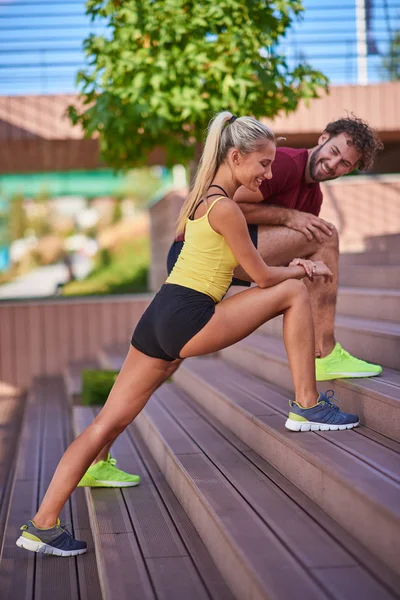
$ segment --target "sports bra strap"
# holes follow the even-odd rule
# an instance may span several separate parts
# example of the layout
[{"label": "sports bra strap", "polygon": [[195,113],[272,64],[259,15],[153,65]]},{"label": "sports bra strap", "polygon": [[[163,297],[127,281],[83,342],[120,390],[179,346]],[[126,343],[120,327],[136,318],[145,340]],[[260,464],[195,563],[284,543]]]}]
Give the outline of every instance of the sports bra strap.
[{"label": "sports bra strap", "polygon": [[[221,199],[226,198],[226,196],[220,196],[214,200],[209,207],[206,212],[203,216],[207,215],[216,203],[217,202]],[[189,220],[194,221],[194,215],[196,211],[199,206],[204,200],[203,199],[199,201],[199,202],[195,207],[193,210],[193,211],[189,217]]]},{"label": "sports bra strap", "polygon": [[226,198],[226,196],[221,196],[217,198],[211,203],[211,204],[207,210],[205,214],[208,215],[211,210],[216,203],[220,200]]},{"label": "sports bra strap", "polygon": [[[228,195],[224,189],[222,187],[217,184],[212,184],[208,187],[215,187],[222,191],[225,196],[229,196]],[[207,195],[206,198],[217,195],[218,194],[213,194],[211,195]]]},{"label": "sports bra strap", "polygon": [[205,199],[201,199],[196,205],[189,216],[189,219],[192,220],[194,219],[194,215],[197,209],[204,200]]}]

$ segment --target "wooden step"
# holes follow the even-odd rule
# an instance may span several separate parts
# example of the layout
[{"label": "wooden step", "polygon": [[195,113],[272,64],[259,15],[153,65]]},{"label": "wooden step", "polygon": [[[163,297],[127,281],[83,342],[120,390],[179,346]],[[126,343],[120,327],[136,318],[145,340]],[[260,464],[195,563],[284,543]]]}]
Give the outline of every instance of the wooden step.
[{"label": "wooden step", "polygon": [[22,425],[22,420],[26,398],[23,396],[0,396],[0,446],[1,450],[0,457],[0,556],[6,522],[15,468],[15,457]]},{"label": "wooden step", "polygon": [[76,600],[83,598],[90,600],[99,600],[101,593],[93,550],[93,543],[88,525],[87,513],[82,490],[77,490],[72,503],[68,502],[63,509],[60,516],[62,523],[72,523],[76,535],[84,533],[89,549],[88,553],[77,558],[63,559],[28,552],[15,546],[20,533],[20,526],[34,515],[38,507],[38,498],[42,497],[52,476],[56,466],[68,442],[68,403],[61,377],[49,377],[35,380],[34,384],[29,393],[16,460],[16,467],[5,529],[5,533],[0,564],[1,600],[17,600],[25,598],[39,599],[62,598],[66,600]]},{"label": "wooden step", "polygon": [[347,265],[352,265],[375,266],[379,265],[386,266],[400,266],[400,244],[395,252],[377,251],[373,251],[358,253],[344,253],[340,255],[340,267]]},{"label": "wooden step", "polygon": [[[86,495],[95,542],[97,562],[101,579],[104,598],[122,600],[131,598],[185,600],[189,598],[195,600],[210,599],[233,600],[232,596],[206,549],[185,515],[147,451],[138,450],[138,432],[132,429],[133,438],[126,432],[119,436],[112,449],[113,456],[118,460],[118,468],[141,475],[141,485],[123,489],[86,489]],[[75,430],[78,435],[93,419],[98,410],[92,408],[74,407]]]},{"label": "wooden step", "polygon": [[98,361],[93,359],[92,360],[86,359],[84,360],[78,360],[68,363],[64,371],[64,381],[67,393],[72,403],[77,401],[81,392],[82,384],[82,371],[86,369],[90,370],[100,368]]},{"label": "wooden step", "polygon": [[378,252],[399,253],[400,249],[400,233],[396,233],[394,234],[386,234],[378,236],[370,236],[365,238],[366,248],[367,252]]},{"label": "wooden step", "polygon": [[97,356],[98,363],[102,369],[111,370],[118,370],[120,369],[129,349],[129,343],[122,344],[115,344],[108,346],[99,349]]},{"label": "wooden step", "polygon": [[[353,355],[364,360],[387,367],[394,369],[400,369],[400,355],[399,351],[400,343],[400,324],[369,319],[364,319],[338,315],[335,321],[335,333],[337,341],[341,343],[343,347]],[[282,317],[276,317],[263,325],[257,330],[262,333],[282,338],[282,325],[283,321]]]},{"label": "wooden step", "polygon": [[269,462],[316,503],[327,513],[389,567],[400,574],[400,564],[398,560],[400,549],[400,452],[369,440],[362,427],[355,431],[294,433],[287,430],[284,426],[288,411],[288,395],[270,386],[263,381],[241,372],[219,359],[197,359],[188,359],[174,376],[174,380],[196,401],[236,434],[245,443]]},{"label": "wooden step", "polygon": [[362,265],[344,265],[340,267],[339,276],[339,285],[353,287],[368,287],[384,289],[400,289],[400,265],[393,266],[382,265],[378,266]]},{"label": "wooden step", "polygon": [[337,315],[353,316],[364,319],[381,320],[400,323],[400,290],[389,290],[370,288],[343,287],[339,289],[337,304]]},{"label": "wooden step", "polygon": [[385,366],[394,369],[400,369],[400,355],[399,351],[400,343],[400,324],[374,320],[342,316],[338,316],[335,321],[335,330],[338,340],[348,352],[367,361]]},{"label": "wooden step", "polygon": [[[389,370],[384,370],[383,374],[372,378],[342,379],[317,383],[320,392],[333,387],[338,397],[342,402],[341,407],[344,411],[359,414],[361,423],[387,437],[400,442],[400,373]],[[273,337],[255,333],[238,343],[220,352],[221,357],[238,367],[288,391],[293,392],[293,384],[283,340]]]},{"label": "wooden step", "polygon": [[[219,565],[237,598],[320,598],[331,597],[340,599],[351,598],[353,586],[362,588],[366,597],[386,596],[388,592],[381,584],[386,579],[395,591],[398,579],[384,568],[385,575],[377,569],[375,577],[367,572],[375,560],[351,540],[345,550],[340,528],[266,462],[228,430],[216,422],[213,415],[198,410],[184,393],[172,384],[166,384],[157,391],[137,421],[137,425],[156,460]],[[376,576],[381,578],[378,590]],[[288,580],[287,573],[292,572],[293,577]]]}]

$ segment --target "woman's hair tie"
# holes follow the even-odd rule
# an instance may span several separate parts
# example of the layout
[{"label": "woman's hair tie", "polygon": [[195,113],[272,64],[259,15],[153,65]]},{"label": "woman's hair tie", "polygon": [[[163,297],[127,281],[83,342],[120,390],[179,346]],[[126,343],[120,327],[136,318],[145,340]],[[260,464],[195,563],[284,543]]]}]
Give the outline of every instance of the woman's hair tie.
[{"label": "woman's hair tie", "polygon": [[231,115],[233,116],[229,119],[228,124],[231,125],[237,118],[237,116],[233,115]]}]

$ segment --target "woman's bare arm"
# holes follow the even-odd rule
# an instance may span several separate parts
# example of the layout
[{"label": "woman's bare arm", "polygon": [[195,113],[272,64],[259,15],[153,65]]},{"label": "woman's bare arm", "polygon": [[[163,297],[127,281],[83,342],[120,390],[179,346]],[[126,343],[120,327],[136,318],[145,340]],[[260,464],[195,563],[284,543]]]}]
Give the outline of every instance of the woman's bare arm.
[{"label": "woman's bare arm", "polygon": [[246,272],[257,285],[262,288],[271,287],[285,280],[293,278],[298,279],[303,279],[306,273],[304,266],[280,267],[271,267],[267,266],[254,246],[249,235],[246,220],[241,210],[235,203],[227,199],[218,201],[208,215],[210,224],[215,231],[223,235],[239,263]]}]

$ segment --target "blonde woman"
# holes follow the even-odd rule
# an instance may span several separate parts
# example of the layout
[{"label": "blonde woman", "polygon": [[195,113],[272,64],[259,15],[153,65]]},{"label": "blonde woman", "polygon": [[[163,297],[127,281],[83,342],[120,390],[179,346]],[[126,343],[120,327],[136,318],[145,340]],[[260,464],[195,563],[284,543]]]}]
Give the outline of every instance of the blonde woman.
[{"label": "blonde woman", "polygon": [[[237,189],[242,185],[255,192],[264,180],[270,178],[276,147],[274,135],[267,127],[251,117],[236,118],[229,112],[221,112],[211,122],[202,157],[192,190],[182,209],[178,224],[178,233],[185,231],[185,243],[172,272],[143,315],[133,334],[129,351],[119,375],[105,405],[93,422],[67,449],[59,464],[37,514],[23,526],[17,545],[31,551],[68,556],[86,552],[86,543],[78,541],[61,525],[57,515],[92,463],[107,457],[110,446],[142,409],[154,391],[172,374],[183,359],[217,351],[243,339],[268,320],[283,312],[284,318],[284,336],[295,392],[286,426],[291,430],[346,429],[358,425],[358,417],[341,412],[328,396],[317,393],[315,377],[313,321],[307,289],[301,280],[305,277],[331,279],[333,273],[323,264],[295,258],[288,267],[267,267],[251,241],[243,213],[232,199]],[[233,270],[239,263],[257,285],[230,298],[223,299],[232,279]]]}]

